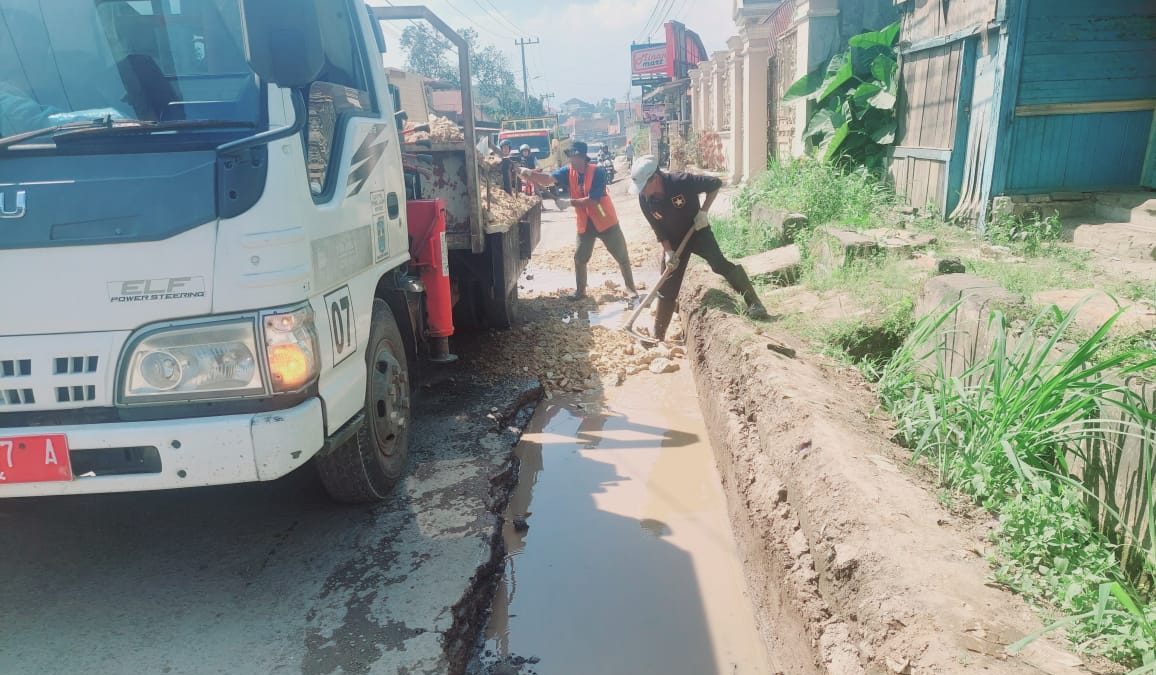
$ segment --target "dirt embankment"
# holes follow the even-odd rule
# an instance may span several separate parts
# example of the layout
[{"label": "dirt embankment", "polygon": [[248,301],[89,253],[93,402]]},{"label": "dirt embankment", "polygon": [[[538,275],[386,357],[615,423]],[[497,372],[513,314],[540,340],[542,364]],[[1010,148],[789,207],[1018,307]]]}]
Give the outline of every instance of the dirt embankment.
[{"label": "dirt embankment", "polygon": [[[763,634],[778,669],[785,673],[1081,673],[1080,660],[1053,642],[1039,641],[1017,657],[1007,655],[1005,646],[1040,628],[1040,622],[1020,598],[986,583],[989,572],[981,526],[961,520],[945,510],[906,465],[908,453],[887,441],[891,433],[878,414],[875,397],[857,376],[810,359],[797,339],[768,332],[766,336],[727,309],[727,297],[713,276],[701,270],[690,273],[680,301],[685,309],[691,361]],[[790,343],[800,356],[785,357],[775,341]]]}]

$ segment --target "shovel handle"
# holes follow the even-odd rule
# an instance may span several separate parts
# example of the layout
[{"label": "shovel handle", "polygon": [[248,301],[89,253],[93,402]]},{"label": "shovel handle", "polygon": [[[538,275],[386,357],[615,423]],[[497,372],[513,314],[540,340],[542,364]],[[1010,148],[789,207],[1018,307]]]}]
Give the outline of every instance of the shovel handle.
[{"label": "shovel handle", "polygon": [[[622,330],[639,341],[654,341],[653,338],[648,338],[634,331],[633,326],[643,311],[657,298],[659,290],[674,272],[674,268],[667,267],[654,287],[632,314]],[[674,255],[681,260],[684,252],[695,233],[693,227],[684,237]]]}]

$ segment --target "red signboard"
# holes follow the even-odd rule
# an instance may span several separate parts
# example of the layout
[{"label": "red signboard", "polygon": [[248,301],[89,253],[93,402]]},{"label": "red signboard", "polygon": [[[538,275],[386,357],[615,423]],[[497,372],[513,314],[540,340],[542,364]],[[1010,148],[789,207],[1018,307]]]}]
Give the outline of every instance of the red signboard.
[{"label": "red signboard", "polygon": [[668,75],[668,67],[667,48],[665,44],[656,45],[634,45],[631,50],[632,64],[632,73],[635,77],[644,76]]},{"label": "red signboard", "polygon": [[67,439],[64,435],[56,434],[13,437],[0,437],[0,488],[7,483],[21,483],[63,481],[71,480],[72,476]]},{"label": "red signboard", "polygon": [[707,59],[707,54],[700,37],[695,33],[686,29],[685,25],[672,20],[665,25],[666,42],[662,43],[640,44],[631,46],[633,84],[638,85],[653,85],[686,78],[689,70]]}]

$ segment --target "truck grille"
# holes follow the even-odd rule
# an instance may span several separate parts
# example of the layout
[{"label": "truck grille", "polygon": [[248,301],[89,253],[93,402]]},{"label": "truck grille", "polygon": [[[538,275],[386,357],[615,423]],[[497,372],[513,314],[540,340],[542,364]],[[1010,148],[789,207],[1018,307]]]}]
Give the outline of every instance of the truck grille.
[{"label": "truck grille", "polygon": [[122,333],[19,336],[0,337],[0,411],[15,412],[41,411],[112,405],[112,391],[114,375],[109,367],[128,334]]}]

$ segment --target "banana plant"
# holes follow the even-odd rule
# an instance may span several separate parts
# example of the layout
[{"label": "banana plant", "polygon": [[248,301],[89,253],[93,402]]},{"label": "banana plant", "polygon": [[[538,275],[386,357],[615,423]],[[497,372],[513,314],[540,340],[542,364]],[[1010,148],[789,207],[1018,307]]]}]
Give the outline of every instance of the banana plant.
[{"label": "banana plant", "polygon": [[897,128],[896,106],[899,82],[896,47],[901,25],[896,23],[877,31],[862,33],[851,38],[847,52],[834,55],[823,66],[793,83],[784,96],[784,103],[804,98],[814,103],[815,109],[803,137],[821,160],[828,162],[862,165],[876,172],[883,169],[887,153],[886,146],[894,144]]}]

